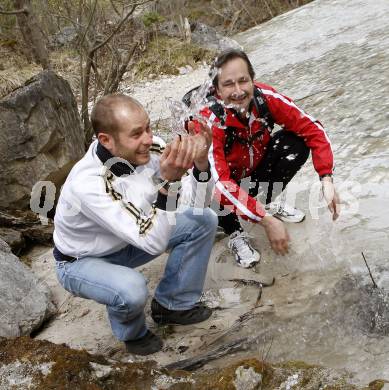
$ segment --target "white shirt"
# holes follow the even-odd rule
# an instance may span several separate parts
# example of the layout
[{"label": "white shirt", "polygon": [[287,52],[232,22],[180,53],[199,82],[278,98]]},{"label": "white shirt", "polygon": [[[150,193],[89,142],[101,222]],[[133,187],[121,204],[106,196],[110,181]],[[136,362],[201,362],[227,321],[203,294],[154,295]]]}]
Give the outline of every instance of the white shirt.
[{"label": "white shirt", "polygon": [[186,207],[203,208],[208,206],[212,198],[214,183],[212,179],[207,182],[198,182],[193,175],[192,169],[182,180],[182,186],[179,207],[176,211],[167,211],[156,204],[157,198],[159,193],[155,183],[160,178],[159,165],[160,155],[165,145],[162,139],[154,136],[150,160],[147,164],[135,168],[134,172],[127,175],[115,176],[100,159],[96,153],[98,141],[94,141],[83,158],[72,169],[62,189],[56,210],[55,220],[54,242],[59,251],[66,255],[78,258],[88,256],[101,257],[117,251],[130,244],[139,248],[151,254],[159,254],[165,251],[172,231],[175,225],[175,217],[177,212],[182,212]]}]

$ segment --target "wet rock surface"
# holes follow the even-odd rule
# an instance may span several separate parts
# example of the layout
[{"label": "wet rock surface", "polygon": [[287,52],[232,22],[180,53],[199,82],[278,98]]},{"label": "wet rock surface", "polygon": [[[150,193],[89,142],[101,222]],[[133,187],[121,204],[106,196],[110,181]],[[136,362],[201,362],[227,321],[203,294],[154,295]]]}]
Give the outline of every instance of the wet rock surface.
[{"label": "wet rock surface", "polygon": [[338,302],[341,299],[344,303],[344,321],[355,323],[358,328],[366,335],[379,336],[389,336],[389,291],[382,288],[375,287],[371,284],[363,284],[360,278],[350,276],[341,280],[336,287],[335,292],[335,298]]}]

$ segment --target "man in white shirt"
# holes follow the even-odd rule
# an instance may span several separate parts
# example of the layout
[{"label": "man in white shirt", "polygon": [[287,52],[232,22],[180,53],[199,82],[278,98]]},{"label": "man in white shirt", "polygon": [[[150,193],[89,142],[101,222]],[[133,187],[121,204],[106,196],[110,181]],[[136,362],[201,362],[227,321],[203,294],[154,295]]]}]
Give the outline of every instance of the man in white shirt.
[{"label": "man in white shirt", "polygon": [[212,139],[211,131],[205,124],[201,124],[201,131],[181,138],[177,136],[167,147],[161,139],[152,135],[149,117],[140,103],[126,95],[108,95],[99,100],[92,111],[91,118],[97,140],[92,143],[86,154],[73,168],[63,186],[56,211],[54,238],[58,279],[63,287],[74,295],[94,300],[106,305],[113,333],[120,340],[124,341],[128,352],[145,355],[157,352],[162,348],[162,341],[146,327],[144,309],[148,295],[145,278],[135,268],[155,258],[166,250],[170,250],[164,273],[155,291],[151,306],[153,320],[160,324],[192,324],[209,318],[212,310],[198,301],[202,292],[206,272],[217,224],[216,214],[208,207],[212,197],[213,185],[208,162],[208,152]]}]

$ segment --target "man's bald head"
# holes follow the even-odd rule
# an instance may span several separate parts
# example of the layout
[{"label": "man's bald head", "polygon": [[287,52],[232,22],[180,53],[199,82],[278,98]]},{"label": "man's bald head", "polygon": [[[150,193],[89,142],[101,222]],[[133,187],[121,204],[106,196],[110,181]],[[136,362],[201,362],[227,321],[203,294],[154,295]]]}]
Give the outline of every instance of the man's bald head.
[{"label": "man's bald head", "polygon": [[93,129],[96,136],[100,133],[106,133],[114,136],[118,131],[118,123],[123,114],[129,111],[144,111],[144,109],[140,102],[133,98],[122,94],[111,94],[103,97],[98,100],[93,109],[91,115],[91,120]]}]

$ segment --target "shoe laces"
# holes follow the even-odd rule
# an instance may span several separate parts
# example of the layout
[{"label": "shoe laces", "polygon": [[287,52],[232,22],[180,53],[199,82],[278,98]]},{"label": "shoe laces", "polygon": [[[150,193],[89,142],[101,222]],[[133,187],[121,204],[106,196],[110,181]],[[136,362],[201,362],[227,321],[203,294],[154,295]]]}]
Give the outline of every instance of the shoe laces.
[{"label": "shoe laces", "polygon": [[295,215],[296,213],[296,209],[292,206],[288,205],[286,202],[286,192],[282,192],[281,194],[275,202],[273,202],[266,206],[266,209],[269,209],[273,215],[276,214],[282,215],[286,217],[287,216]]},{"label": "shoe laces", "polygon": [[277,214],[279,214],[285,216],[291,216],[296,214],[296,209],[293,207],[285,203],[284,204],[280,203],[278,206]]},{"label": "shoe laces", "polygon": [[252,256],[253,252],[254,252],[251,246],[249,239],[252,238],[249,234],[245,232],[241,232],[234,237],[230,239],[229,245],[232,250],[238,253],[240,257],[247,257]]}]

